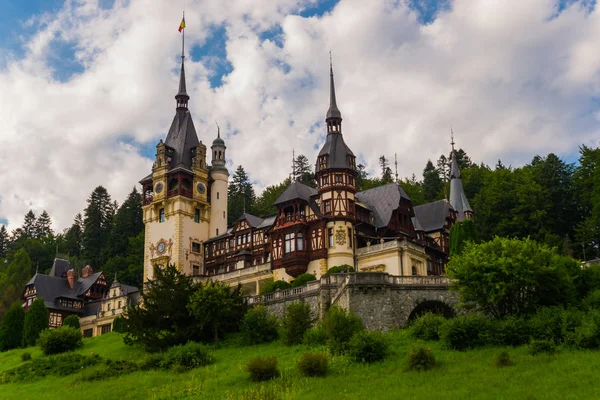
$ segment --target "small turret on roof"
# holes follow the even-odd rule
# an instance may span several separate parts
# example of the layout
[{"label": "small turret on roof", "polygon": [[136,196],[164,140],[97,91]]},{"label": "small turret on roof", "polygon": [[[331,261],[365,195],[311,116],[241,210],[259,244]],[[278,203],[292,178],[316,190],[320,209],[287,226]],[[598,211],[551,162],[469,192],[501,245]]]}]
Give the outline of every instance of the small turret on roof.
[{"label": "small turret on roof", "polygon": [[473,219],[473,212],[466,196],[462,185],[461,174],[459,169],[456,151],[454,148],[454,142],[453,133],[451,129],[451,143],[452,147],[451,160],[450,183],[450,196],[449,201],[451,205],[456,212],[458,221],[462,221],[466,219]]}]

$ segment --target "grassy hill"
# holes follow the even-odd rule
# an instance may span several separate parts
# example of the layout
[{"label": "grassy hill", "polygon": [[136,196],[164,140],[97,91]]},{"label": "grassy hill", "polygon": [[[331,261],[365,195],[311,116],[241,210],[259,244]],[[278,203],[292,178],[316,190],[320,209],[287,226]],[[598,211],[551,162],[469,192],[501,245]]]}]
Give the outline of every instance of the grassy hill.
[{"label": "grassy hill", "polygon": [[[0,399],[164,399],[183,398],[220,399],[448,399],[586,399],[597,398],[600,388],[598,373],[600,369],[600,352],[590,351],[562,350],[558,355],[529,356],[525,348],[507,349],[516,365],[499,369],[493,365],[493,357],[503,349],[490,347],[464,352],[442,350],[438,342],[427,343],[433,350],[439,364],[434,370],[427,372],[405,372],[406,352],[415,343],[405,330],[388,334],[394,354],[384,362],[370,365],[354,364],[344,357],[331,357],[331,373],[325,378],[304,378],[297,372],[296,363],[301,354],[308,350],[306,346],[285,347],[278,343],[249,347],[235,345],[235,337],[231,338],[220,347],[211,350],[216,359],[215,364],[179,374],[169,371],[137,372],[103,380],[87,381],[83,379],[84,372],[62,377],[51,376],[20,383],[0,384]],[[140,348],[124,346],[120,334],[112,333],[96,338],[86,339],[80,354],[98,354],[104,358],[139,361],[145,354]],[[282,378],[263,384],[250,382],[244,368],[248,360],[257,355],[278,357]],[[21,365],[21,354],[28,350],[35,359],[43,356],[38,348],[0,353],[0,373]]]}]

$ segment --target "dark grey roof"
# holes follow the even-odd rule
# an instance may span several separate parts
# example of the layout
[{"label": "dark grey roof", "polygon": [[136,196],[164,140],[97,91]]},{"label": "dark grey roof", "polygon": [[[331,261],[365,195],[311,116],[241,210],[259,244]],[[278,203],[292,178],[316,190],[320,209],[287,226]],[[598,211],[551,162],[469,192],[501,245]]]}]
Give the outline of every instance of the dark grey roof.
[{"label": "dark grey roof", "polygon": [[263,221],[263,219],[255,216],[248,213],[244,213],[239,217],[237,221],[246,220],[251,226],[255,228],[261,225]]},{"label": "dark grey roof", "polygon": [[470,205],[464,191],[462,184],[461,176],[456,157],[456,153],[453,149],[452,153],[450,187],[450,203],[456,212],[458,221],[463,221],[465,218],[465,212],[472,212]]},{"label": "dark grey roof", "polygon": [[411,201],[409,197],[400,185],[396,183],[391,183],[385,185],[376,187],[371,189],[356,193],[356,199],[364,204],[372,211],[374,218],[374,225],[379,228],[387,226],[394,210],[398,208],[401,198]]},{"label": "dark grey roof", "polygon": [[70,288],[67,278],[62,278],[48,275],[36,274],[26,285],[34,284],[36,291],[36,296],[39,298],[43,298],[46,306],[48,308],[56,309],[55,299],[62,296],[76,297],[76,293],[75,290]]},{"label": "dark grey roof", "polygon": [[326,121],[333,118],[341,120],[342,119],[340,110],[338,109],[336,101],[335,90],[334,80],[332,66],[330,63],[330,106],[326,115]]},{"label": "dark grey roof", "polygon": [[102,272],[97,272],[85,278],[79,278],[76,283],[75,281],[74,288],[77,292],[76,296],[80,296],[84,294],[95,283],[102,274]]},{"label": "dark grey roof", "polygon": [[87,316],[96,315],[101,309],[102,300],[97,300],[88,303],[84,305],[83,311],[83,315],[81,316]]},{"label": "dark grey roof", "polygon": [[70,269],[70,265],[69,261],[59,258],[55,258],[54,261],[52,268],[49,275],[51,276],[58,277],[66,276],[67,271]]},{"label": "dark grey roof", "polygon": [[[348,156],[354,157],[353,153],[345,143],[341,133],[328,133],[325,143],[319,153],[319,157],[324,155],[328,155],[328,161],[327,168],[342,169],[346,169],[351,168],[348,160]],[[316,172],[320,171],[319,163],[317,163],[315,168]]]},{"label": "dark grey roof", "polygon": [[267,228],[273,225],[277,217],[277,215],[273,215],[265,218],[261,224],[256,228],[259,229]]},{"label": "dark grey roof", "polygon": [[150,173],[150,174],[140,180],[139,183],[142,184],[149,181],[151,182],[152,180],[153,173]]},{"label": "dark grey roof", "polygon": [[421,226],[423,231],[428,232],[438,231],[443,228],[451,206],[446,200],[440,200],[435,202],[429,203],[414,207],[415,216]]},{"label": "dark grey roof", "polygon": [[311,196],[317,194],[317,190],[311,187],[296,181],[292,182],[273,204],[273,205],[277,205],[291,200],[300,199],[309,202]]},{"label": "dark grey roof", "polygon": [[181,66],[180,75],[179,87],[178,92],[175,97],[176,99],[183,98],[186,100],[190,100],[186,90],[186,83],[184,66],[183,57],[182,58],[182,62]]},{"label": "dark grey roof", "polygon": [[183,167],[191,171],[192,165],[192,149],[194,149],[199,145],[199,141],[196,132],[190,113],[188,109],[177,109],[175,116],[165,141],[165,145],[172,148],[174,153],[171,160],[171,168]]},{"label": "dark grey roof", "polygon": [[412,223],[415,230],[418,231],[424,231],[424,230],[421,225],[419,221],[416,217],[412,217],[411,220]]}]

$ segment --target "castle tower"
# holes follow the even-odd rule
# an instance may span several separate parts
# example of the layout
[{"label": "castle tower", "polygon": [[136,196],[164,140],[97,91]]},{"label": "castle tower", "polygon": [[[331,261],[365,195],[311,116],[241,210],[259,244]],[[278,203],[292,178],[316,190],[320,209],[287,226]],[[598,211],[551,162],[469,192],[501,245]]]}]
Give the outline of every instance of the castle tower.
[{"label": "castle tower", "polygon": [[210,216],[210,207],[208,199],[208,168],[206,162],[206,147],[198,138],[188,106],[189,96],[186,90],[186,84],[183,52],[182,55],[179,86],[176,96],[176,113],[165,141],[160,140],[157,146],[156,159],[152,168],[152,173],[139,182],[143,188],[143,218],[145,226],[144,281],[152,280],[155,275],[154,270],[170,263],[175,264],[180,270],[189,275],[201,273],[203,264],[202,242],[209,238]]},{"label": "castle tower", "polygon": [[218,236],[227,232],[227,205],[228,183],[229,174],[226,165],[225,152],[226,148],[224,140],[220,136],[220,130],[218,127],[218,135],[211,146],[212,156],[212,166],[210,170],[211,185],[210,188],[210,201],[211,205],[210,220],[210,237]]},{"label": "castle tower", "polygon": [[344,142],[342,134],[342,117],[336,101],[334,78],[330,59],[330,105],[326,116],[327,134],[326,141],[318,156],[315,168],[321,213],[327,218],[326,229],[326,243],[328,250],[328,267],[338,266],[343,264],[354,265],[353,251],[354,247],[354,234],[356,179],[357,174],[354,154]]},{"label": "castle tower", "polygon": [[473,211],[471,208],[463,189],[460,171],[458,165],[456,153],[454,146],[454,142],[453,133],[451,135],[451,144],[452,148],[451,159],[450,186],[450,197],[449,201],[457,214],[457,220],[461,222],[466,219],[473,219]]}]

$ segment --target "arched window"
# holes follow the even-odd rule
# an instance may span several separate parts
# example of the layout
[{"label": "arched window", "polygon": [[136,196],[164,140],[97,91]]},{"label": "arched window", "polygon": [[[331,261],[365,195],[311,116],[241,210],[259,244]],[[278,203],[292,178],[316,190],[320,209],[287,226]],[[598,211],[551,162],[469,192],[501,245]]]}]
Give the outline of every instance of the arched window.
[{"label": "arched window", "polygon": [[297,248],[298,251],[302,251],[304,250],[303,241],[303,234],[300,232],[298,232],[296,236],[297,244],[296,248]]},{"label": "arched window", "polygon": [[417,275],[417,268],[414,266],[412,266],[412,275],[415,276]]}]

